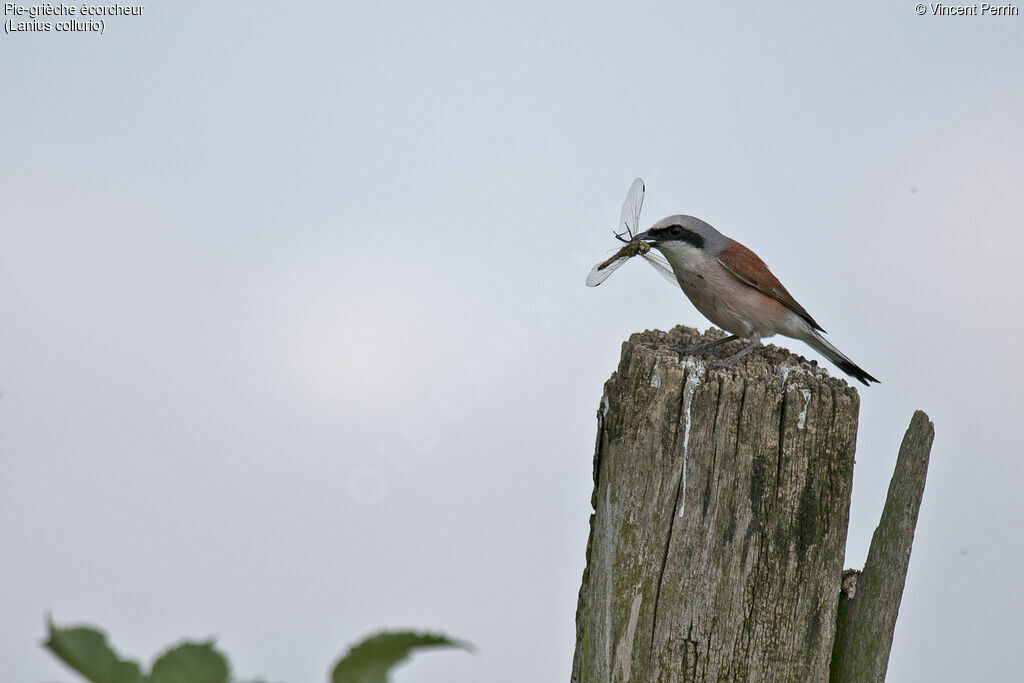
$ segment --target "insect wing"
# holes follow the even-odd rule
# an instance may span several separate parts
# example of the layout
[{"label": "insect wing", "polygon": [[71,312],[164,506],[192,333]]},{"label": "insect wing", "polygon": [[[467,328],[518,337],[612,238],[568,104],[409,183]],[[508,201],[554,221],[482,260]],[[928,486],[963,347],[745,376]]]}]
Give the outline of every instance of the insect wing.
[{"label": "insect wing", "polygon": [[647,253],[641,255],[654,269],[675,287],[679,285],[678,281],[668,262],[662,257],[653,253]]},{"label": "insect wing", "polygon": [[632,184],[622,207],[619,227],[622,232],[616,232],[616,237],[623,241],[629,241],[637,231],[644,195],[644,183],[642,178],[636,178]]},{"label": "insect wing", "polygon": [[622,255],[606,265],[605,262],[595,265],[588,275],[586,281],[586,285],[590,287],[594,287],[605,281],[609,276],[629,259],[630,255]]}]

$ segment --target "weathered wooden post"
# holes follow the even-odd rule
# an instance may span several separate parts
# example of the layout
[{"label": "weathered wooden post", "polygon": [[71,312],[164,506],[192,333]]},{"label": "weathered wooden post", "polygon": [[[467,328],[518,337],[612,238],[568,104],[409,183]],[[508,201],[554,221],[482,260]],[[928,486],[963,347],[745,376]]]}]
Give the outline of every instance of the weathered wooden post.
[{"label": "weathered wooden post", "polygon": [[854,683],[884,680],[897,616],[909,563],[914,532],[924,489],[930,450],[934,437],[934,427],[924,412],[916,411],[902,443],[880,522],[874,533],[863,572],[848,570],[844,575],[838,615],[838,627],[831,667],[831,680],[837,683]]},{"label": "weathered wooden post", "polygon": [[571,681],[829,681],[835,638],[852,480],[859,400],[856,391],[815,366],[775,346],[750,354],[731,369],[710,369],[707,358],[681,358],[670,346],[701,343],[697,331],[678,327],[671,331],[636,334],[624,346],[619,368],[606,385],[599,420],[590,539],[577,613],[577,642]]}]

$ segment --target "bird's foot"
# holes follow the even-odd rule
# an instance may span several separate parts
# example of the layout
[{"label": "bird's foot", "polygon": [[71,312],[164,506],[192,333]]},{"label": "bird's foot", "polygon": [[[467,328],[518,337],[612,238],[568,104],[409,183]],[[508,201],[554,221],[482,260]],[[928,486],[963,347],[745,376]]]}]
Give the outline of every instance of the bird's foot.
[{"label": "bird's foot", "polygon": [[689,355],[698,355],[721,345],[739,339],[735,334],[730,336],[710,342],[690,347],[683,347],[679,345],[672,347],[675,351],[684,356]]},{"label": "bird's foot", "polygon": [[745,355],[760,345],[760,338],[755,338],[750,340],[750,343],[743,349],[734,355],[727,358],[714,361],[710,364],[711,367],[718,368],[723,368],[732,366]]}]

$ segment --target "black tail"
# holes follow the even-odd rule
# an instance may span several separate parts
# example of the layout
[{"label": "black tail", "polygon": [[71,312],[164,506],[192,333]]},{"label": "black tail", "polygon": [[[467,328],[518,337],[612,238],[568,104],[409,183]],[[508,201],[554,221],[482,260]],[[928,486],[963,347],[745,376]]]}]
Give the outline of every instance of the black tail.
[{"label": "black tail", "polygon": [[840,370],[864,384],[869,387],[870,382],[881,383],[875,378],[858,366],[824,338],[816,331],[812,330],[812,336],[805,340],[812,346],[835,364]]}]

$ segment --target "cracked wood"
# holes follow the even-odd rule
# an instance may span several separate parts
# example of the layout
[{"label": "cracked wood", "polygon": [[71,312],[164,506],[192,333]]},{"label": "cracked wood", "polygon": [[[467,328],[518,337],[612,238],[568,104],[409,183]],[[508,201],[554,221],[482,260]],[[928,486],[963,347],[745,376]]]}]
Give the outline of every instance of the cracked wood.
[{"label": "cracked wood", "polygon": [[788,351],[769,346],[748,355],[732,369],[709,369],[707,356],[682,361],[670,345],[709,342],[687,327],[635,335],[624,345],[619,368],[605,386],[594,463],[593,515],[577,615],[577,641],[572,681],[611,681],[828,680],[848,519],[859,400],[855,390]]}]

